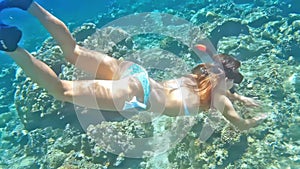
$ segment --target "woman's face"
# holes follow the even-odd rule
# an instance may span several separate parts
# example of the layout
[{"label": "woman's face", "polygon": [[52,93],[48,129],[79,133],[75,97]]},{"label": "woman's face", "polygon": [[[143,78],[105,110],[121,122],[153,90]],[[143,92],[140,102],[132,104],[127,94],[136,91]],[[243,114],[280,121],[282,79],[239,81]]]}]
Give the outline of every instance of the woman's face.
[{"label": "woman's face", "polygon": [[232,88],[234,84],[233,80],[234,81],[233,79],[230,79],[226,77],[225,79],[226,89],[228,90]]}]

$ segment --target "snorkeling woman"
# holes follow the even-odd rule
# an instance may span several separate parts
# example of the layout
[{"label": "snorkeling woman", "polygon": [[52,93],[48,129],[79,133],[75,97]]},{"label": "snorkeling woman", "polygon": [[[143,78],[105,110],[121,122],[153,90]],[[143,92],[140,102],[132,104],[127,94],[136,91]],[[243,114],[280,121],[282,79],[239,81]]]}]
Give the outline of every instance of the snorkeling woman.
[{"label": "snorkeling woman", "polygon": [[[202,63],[195,67],[190,74],[177,79],[170,80],[162,82],[157,82],[147,76],[149,75],[144,68],[134,63],[126,61],[121,61],[102,53],[90,50],[78,45],[72,36],[64,23],[47,11],[37,3],[30,0],[5,0],[0,2],[0,11],[6,8],[19,8],[27,11],[38,19],[41,23],[58,43],[62,50],[66,60],[81,69],[87,72],[96,74],[96,80],[83,80],[71,81],[59,79],[53,70],[47,65],[41,61],[35,58],[26,50],[17,45],[23,33],[17,28],[0,23],[0,50],[5,51],[24,71],[32,80],[45,89],[58,100],[69,102],[90,108],[117,111],[124,111],[132,109],[137,109],[160,113],[170,116],[189,115],[197,113],[202,110],[213,108],[219,110],[228,121],[241,130],[246,130],[257,125],[267,117],[265,114],[248,119],[243,119],[235,110],[231,100],[238,100],[245,103],[248,106],[258,106],[255,100],[229,91],[233,87],[234,83],[240,83],[244,77],[237,71],[240,66],[240,62],[230,56],[222,54],[216,55],[213,58],[220,61],[221,65],[206,64]],[[91,97],[95,100],[91,102]]]}]

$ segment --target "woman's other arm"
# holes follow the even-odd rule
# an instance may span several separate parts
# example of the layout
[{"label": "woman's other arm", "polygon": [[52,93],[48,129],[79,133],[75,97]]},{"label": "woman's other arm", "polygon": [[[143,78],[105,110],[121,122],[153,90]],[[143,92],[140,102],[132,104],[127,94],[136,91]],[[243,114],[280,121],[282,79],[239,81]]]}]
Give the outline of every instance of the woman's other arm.
[{"label": "woman's other arm", "polygon": [[263,120],[267,118],[266,114],[263,114],[259,116],[251,118],[252,119],[243,119],[235,110],[229,98],[224,95],[220,95],[214,98],[214,107],[218,109],[223,115],[226,119],[240,130],[247,130],[250,128],[255,127],[260,124]]}]

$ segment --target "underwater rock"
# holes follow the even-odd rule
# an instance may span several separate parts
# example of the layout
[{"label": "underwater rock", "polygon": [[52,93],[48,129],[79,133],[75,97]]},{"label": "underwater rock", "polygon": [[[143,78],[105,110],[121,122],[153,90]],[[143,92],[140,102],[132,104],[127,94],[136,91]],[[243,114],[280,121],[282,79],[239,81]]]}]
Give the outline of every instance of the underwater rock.
[{"label": "underwater rock", "polygon": [[[140,117],[134,117],[133,119],[129,119],[121,122],[103,122],[97,125],[90,125],[87,130],[87,134],[90,140],[98,146],[107,149],[104,151],[116,154],[124,153],[125,156],[130,153],[135,151],[141,148],[135,146],[134,142],[135,138],[147,138],[151,136],[153,132],[153,128],[151,127],[151,123],[145,123],[140,119],[136,119]],[[142,157],[143,152],[138,152],[139,157]],[[96,154],[99,152],[95,152],[95,156],[99,156]]]},{"label": "underwater rock", "polygon": [[270,49],[274,48],[274,45],[269,41],[261,39],[257,39],[249,35],[240,35],[242,36],[234,37],[226,37],[219,41],[218,51],[222,53],[227,53],[232,54],[238,58],[240,60],[244,60],[262,55],[270,53]]},{"label": "underwater rock", "polygon": [[296,92],[299,93],[300,91],[300,76],[298,72],[293,73],[288,79],[287,82],[292,85],[293,85],[293,88],[294,86]]},{"label": "underwater rock", "polygon": [[300,14],[294,13],[290,13],[287,19],[288,19],[288,22],[291,23],[297,20],[300,20]]},{"label": "underwater rock", "polygon": [[95,33],[84,40],[83,45],[89,49],[90,49],[106,53],[111,53],[116,52],[116,49],[123,49],[118,47],[118,46],[122,46],[122,47],[126,46],[126,48],[130,48],[129,49],[133,47],[133,43],[128,33],[127,33],[123,30],[119,28],[108,27],[104,27],[106,28],[99,29],[95,31]]},{"label": "underwater rock", "polygon": [[6,126],[6,123],[13,119],[13,113],[9,112],[4,112],[6,113],[1,113],[0,116],[0,128],[2,128]]},{"label": "underwater rock", "polygon": [[77,42],[83,41],[84,40],[89,36],[90,36],[96,32],[96,25],[92,23],[84,23],[83,25],[78,28],[72,33]]},{"label": "underwater rock", "polygon": [[233,0],[234,3],[239,4],[252,3],[253,3],[254,0]]},{"label": "underwater rock", "polygon": [[[11,111],[12,110],[10,110],[12,106],[11,103],[13,102],[14,98],[14,91],[15,93],[13,86],[14,81],[13,81],[15,73],[15,67],[1,63],[0,78],[0,116],[2,113],[6,114]],[[6,118],[0,118],[4,121],[3,122],[0,126],[4,125],[5,121],[6,123],[8,119]],[[4,114],[3,116],[5,116]]]},{"label": "underwater rock", "polygon": [[51,152],[47,154],[48,158],[48,163],[49,167],[53,168],[57,168],[61,166],[66,158],[67,156],[66,154],[59,150],[55,150],[51,151]]},{"label": "underwater rock", "polygon": [[216,47],[220,39],[224,38],[222,37],[234,36],[238,36],[241,34],[249,35],[249,29],[247,25],[242,24],[240,20],[235,19],[231,19],[229,20],[224,21],[226,22],[221,23],[215,28],[210,32],[210,38],[209,38],[214,46]]},{"label": "underwater rock", "polygon": [[298,123],[294,123],[294,124],[289,125],[289,127],[287,131],[287,136],[294,141],[296,141],[300,140],[300,133],[299,129],[300,125]]},{"label": "underwater rock", "polygon": [[74,165],[64,165],[62,166],[61,166],[57,169],[80,169],[78,166]]},{"label": "underwater rock", "polygon": [[204,8],[200,10],[199,10],[194,14],[193,15],[191,19],[189,20],[193,23],[198,23],[196,24],[203,22],[208,21],[206,20],[213,21],[221,17],[218,13],[211,11],[207,11],[206,13],[205,8]]},{"label": "underwater rock", "polygon": [[18,163],[14,164],[12,168],[28,168],[28,167],[32,168],[36,168],[37,166],[35,163],[36,157],[32,156],[27,156]]},{"label": "underwater rock", "polygon": [[300,30],[300,20],[297,20],[293,21],[292,25],[294,30],[294,31],[299,30]]},{"label": "underwater rock", "polygon": [[266,23],[270,22],[270,20],[269,16],[267,16],[264,12],[258,11],[260,12],[254,12],[250,14],[246,17],[250,17],[249,18],[247,21],[249,26],[257,28],[262,26]]},{"label": "underwater rock", "polygon": [[[297,56],[300,56],[300,48],[299,44],[300,45],[299,41],[295,41],[299,39],[293,39],[293,40],[288,41],[287,44],[283,44],[281,45],[286,45],[283,49],[284,54],[285,54],[284,58],[287,59],[288,59],[288,57],[292,56],[296,59],[295,60],[299,62],[300,60],[300,58]],[[298,38],[300,36],[296,37]]]},{"label": "underwater rock", "polygon": [[285,18],[277,21],[271,21],[265,24],[264,29],[260,29],[262,39],[269,40],[272,44],[273,42],[274,49],[278,51],[276,55],[280,58],[286,59],[286,60],[291,56],[295,58],[295,60],[299,60],[297,56],[299,56],[300,52],[300,42],[299,37],[300,37],[298,28],[297,27],[297,23],[298,23],[297,19],[293,21],[290,23],[289,19]]}]

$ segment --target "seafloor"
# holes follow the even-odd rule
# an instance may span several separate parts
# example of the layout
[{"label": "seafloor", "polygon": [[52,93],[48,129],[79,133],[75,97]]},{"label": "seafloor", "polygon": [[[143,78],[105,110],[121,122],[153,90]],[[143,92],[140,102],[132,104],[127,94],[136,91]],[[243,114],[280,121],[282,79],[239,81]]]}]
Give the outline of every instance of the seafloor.
[{"label": "seafloor", "polygon": [[[103,51],[119,59],[126,59],[136,61],[147,66],[151,77],[158,80],[166,79],[184,74],[200,60],[182,41],[189,41],[190,37],[185,35],[185,27],[171,20],[159,33],[148,29],[166,18],[158,17],[158,12],[182,18],[194,25],[193,37],[207,36],[220,53],[227,53],[237,56],[242,62],[241,71],[246,78],[237,89],[238,93],[258,99],[262,107],[254,109],[246,108],[238,103],[233,103],[244,118],[251,117],[262,112],[268,113],[268,119],[259,126],[246,132],[240,132],[220,118],[213,123],[214,134],[205,141],[199,139],[201,130],[212,117],[206,112],[195,116],[174,118],[168,117],[156,117],[151,122],[152,114],[139,116],[124,121],[117,112],[102,112],[105,117],[99,125],[95,119],[92,125],[81,123],[75,113],[92,114],[96,111],[57,101],[36,85],[17,66],[5,65],[1,66],[0,84],[1,88],[0,107],[0,168],[16,169],[53,168],[67,169],[116,168],[166,169],[235,168],[269,168],[273,169],[286,168],[300,168],[300,77],[299,73],[300,49],[300,26],[299,1],[229,0],[231,1],[213,0],[195,1],[197,0],[147,1],[134,2],[125,0],[112,3],[109,12],[98,16],[95,20],[84,24],[72,32],[80,44],[91,49]],[[61,78],[71,80],[91,77],[78,70],[64,60],[61,51],[53,40],[49,37],[33,55],[50,65]],[[167,131],[176,131],[183,132],[184,137],[174,144],[162,141],[158,144],[162,147],[171,147],[155,157],[151,151],[143,154],[143,158],[129,158],[126,153],[131,151],[132,140],[136,138],[145,138],[162,135]],[[101,27],[110,22],[127,15],[145,12],[146,8],[148,13],[155,10],[156,14],[147,16],[149,21],[140,26],[135,22],[123,24],[124,27]],[[122,151],[114,155],[107,146],[113,140],[117,140]],[[132,36],[130,32],[138,29],[140,32]],[[172,29],[174,34],[162,34]],[[176,55],[177,59],[172,58],[170,52]],[[159,63],[161,67],[154,69]],[[150,50],[159,48],[163,50]]]}]

